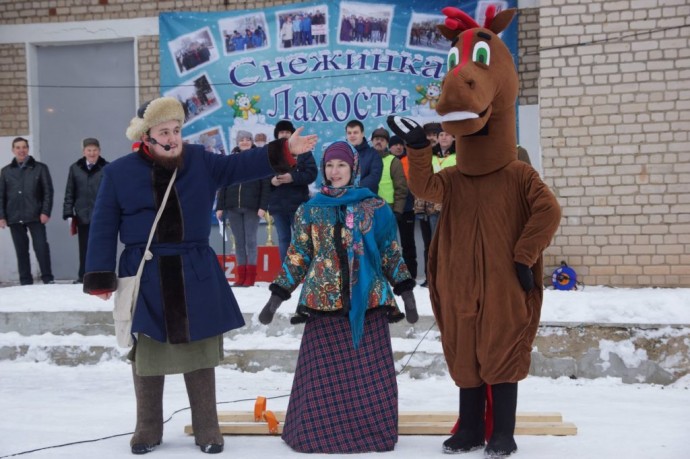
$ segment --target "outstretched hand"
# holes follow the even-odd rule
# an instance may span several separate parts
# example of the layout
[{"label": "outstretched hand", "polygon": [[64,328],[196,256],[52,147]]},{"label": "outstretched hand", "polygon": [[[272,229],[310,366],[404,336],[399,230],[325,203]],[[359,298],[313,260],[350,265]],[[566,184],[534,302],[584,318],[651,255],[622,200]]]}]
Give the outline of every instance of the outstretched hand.
[{"label": "outstretched hand", "polygon": [[303,136],[301,134],[304,128],[303,126],[296,129],[294,133],[289,137],[288,141],[288,145],[290,153],[299,155],[313,150],[318,140],[318,136],[314,134]]},{"label": "outstretched hand", "polygon": [[387,124],[394,133],[405,141],[405,144],[414,149],[421,149],[427,147],[430,143],[426,137],[423,127],[413,119],[392,115],[387,116]]}]

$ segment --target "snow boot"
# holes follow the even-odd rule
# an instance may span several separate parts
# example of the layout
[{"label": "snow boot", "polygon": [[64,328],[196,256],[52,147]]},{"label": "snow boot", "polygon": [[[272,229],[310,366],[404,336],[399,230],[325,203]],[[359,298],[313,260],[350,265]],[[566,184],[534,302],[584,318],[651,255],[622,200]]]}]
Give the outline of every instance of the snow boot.
[{"label": "snow boot", "polygon": [[516,421],[517,393],[517,383],[502,383],[491,386],[493,403],[493,431],[485,449],[485,457],[493,459],[504,458],[509,456],[518,450],[514,437]]},{"label": "snow boot", "polygon": [[458,427],[455,433],[449,438],[443,442],[443,452],[448,454],[465,453],[484,447],[484,443],[485,427],[484,420],[486,401],[486,387],[484,384],[478,387],[468,389],[460,388],[460,402]]},{"label": "snow boot", "polygon": [[236,278],[234,284],[233,282],[233,287],[242,287],[245,281],[246,276],[247,266],[245,265],[238,265],[236,271]]},{"label": "snow boot", "polygon": [[134,363],[133,362],[132,367],[137,409],[137,417],[135,431],[133,436],[130,441],[131,450],[132,454],[145,454],[154,450],[162,442],[163,426],[163,400],[164,376],[147,376],[143,377],[137,375]]},{"label": "snow boot", "polygon": [[257,266],[255,265],[247,265],[246,268],[246,276],[243,285],[245,287],[253,286],[255,282],[256,278],[256,270]]},{"label": "snow boot", "polygon": [[192,424],[196,444],[202,452],[212,454],[222,453],[224,446],[224,440],[219,427],[216,403],[215,368],[206,368],[183,374],[191,408]]}]

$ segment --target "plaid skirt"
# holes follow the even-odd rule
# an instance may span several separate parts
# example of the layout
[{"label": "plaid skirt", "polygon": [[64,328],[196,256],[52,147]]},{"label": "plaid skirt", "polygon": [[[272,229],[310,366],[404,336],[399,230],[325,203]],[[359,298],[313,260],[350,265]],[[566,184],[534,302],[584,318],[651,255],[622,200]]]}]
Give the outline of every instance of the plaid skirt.
[{"label": "plaid skirt", "polygon": [[384,311],[373,310],[366,315],[363,335],[357,350],[353,348],[351,329],[347,317],[315,315],[308,318],[305,326],[283,430],[282,439],[294,450],[307,453],[349,453],[380,452],[393,450],[398,437],[398,393],[388,320]]}]

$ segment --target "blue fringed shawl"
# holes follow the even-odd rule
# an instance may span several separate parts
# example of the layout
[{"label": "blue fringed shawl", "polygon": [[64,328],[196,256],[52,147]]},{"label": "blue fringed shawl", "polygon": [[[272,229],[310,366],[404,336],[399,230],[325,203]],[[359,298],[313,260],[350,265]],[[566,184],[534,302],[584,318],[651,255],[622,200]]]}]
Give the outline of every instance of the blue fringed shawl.
[{"label": "blue fringed shawl", "polygon": [[[371,284],[376,275],[381,273],[381,260],[373,226],[373,209],[366,210],[366,206],[361,204],[365,199],[377,197],[369,188],[362,188],[350,186],[341,188],[333,188],[323,186],[319,194],[303,205],[307,207],[338,207],[345,206],[346,210],[344,214],[338,208],[333,214],[334,222],[328,222],[334,225],[339,222],[352,231],[353,241],[347,248],[348,267],[350,276],[350,304],[349,319],[352,331],[353,345],[357,348],[363,334],[365,315],[368,303],[368,297],[372,288]],[[354,270],[355,265],[358,269]]]}]

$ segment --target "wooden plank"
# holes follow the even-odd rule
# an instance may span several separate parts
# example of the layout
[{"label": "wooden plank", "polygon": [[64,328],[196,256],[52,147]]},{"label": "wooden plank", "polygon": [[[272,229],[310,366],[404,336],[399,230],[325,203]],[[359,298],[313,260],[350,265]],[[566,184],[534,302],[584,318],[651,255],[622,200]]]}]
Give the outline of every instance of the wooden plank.
[{"label": "wooden plank", "polygon": [[[515,432],[516,435],[546,435],[565,436],[577,434],[577,428],[574,424],[565,422],[517,422]],[[399,424],[399,435],[449,435],[454,423],[444,422],[405,422]],[[222,434],[229,435],[269,435],[268,425],[264,422],[260,423],[253,422],[242,422],[220,423],[220,428]],[[188,435],[193,433],[191,425],[186,425],[184,430]],[[282,422],[278,427],[278,436],[282,433]]]},{"label": "wooden plank", "polygon": [[[516,422],[515,435],[577,435],[577,429],[575,425],[571,423],[553,422]],[[401,423],[399,426],[399,435],[449,435],[455,423],[414,422],[416,423]]]},{"label": "wooden plank", "polygon": [[[450,422],[455,423],[458,416],[458,412],[399,412],[399,422]],[[562,418],[561,414],[557,412],[527,412],[523,413],[517,412],[517,422],[561,422]],[[220,411],[218,415],[219,422],[254,422],[254,412],[245,411]],[[285,418],[285,411],[273,411],[279,422],[284,422]]]}]

